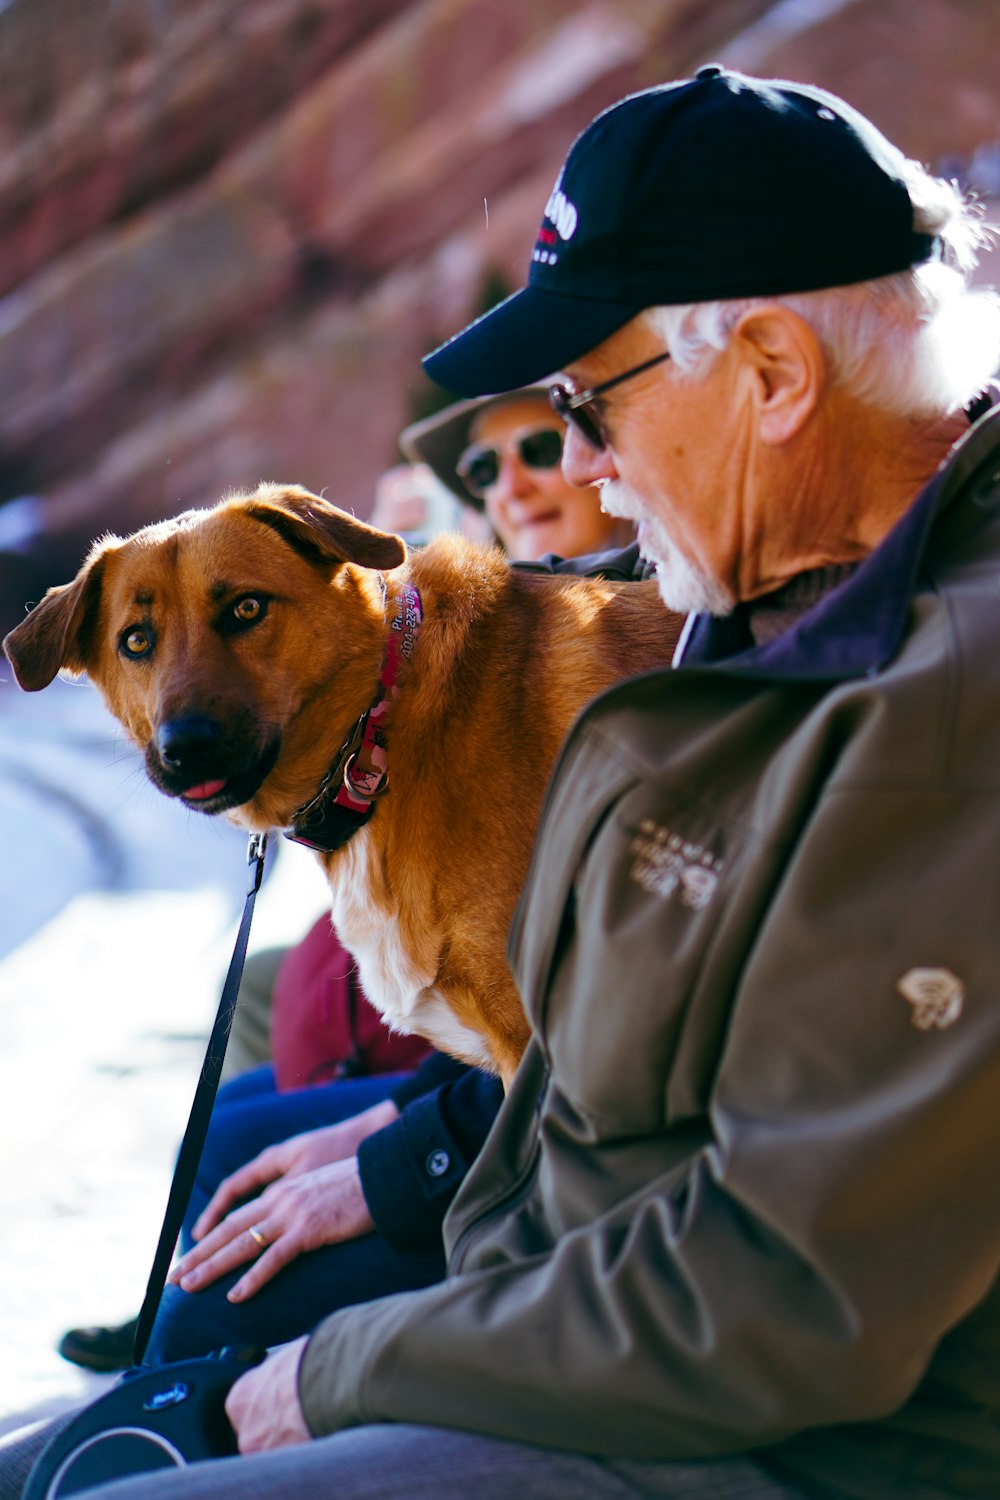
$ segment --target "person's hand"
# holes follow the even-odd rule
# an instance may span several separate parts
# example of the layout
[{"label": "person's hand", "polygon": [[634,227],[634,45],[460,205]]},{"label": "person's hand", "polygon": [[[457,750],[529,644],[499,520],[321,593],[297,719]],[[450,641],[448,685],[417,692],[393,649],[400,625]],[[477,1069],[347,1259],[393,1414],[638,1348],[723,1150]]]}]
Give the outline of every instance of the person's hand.
[{"label": "person's hand", "polygon": [[309,1441],[311,1435],[305,1421],[298,1395],[298,1368],[308,1335],[272,1351],[262,1364],[251,1369],[233,1384],[226,1399],[225,1409],[235,1431],[240,1453],[247,1454]]},{"label": "person's hand", "polygon": [[168,1279],[188,1292],[197,1292],[249,1260],[255,1262],[227,1294],[228,1300],[238,1303],[254,1295],[261,1287],[301,1253],[369,1233],[374,1227],[361,1185],[356,1157],[352,1157],[295,1177],[287,1177],[269,1186],[259,1198],[235,1210],[178,1261]]},{"label": "person's hand", "polygon": [[193,1238],[200,1242],[236,1206],[257,1195],[269,1184],[281,1178],[299,1176],[331,1163],[355,1156],[360,1142],[399,1117],[399,1110],[391,1100],[384,1100],[359,1114],[336,1124],[300,1134],[267,1148],[222,1182],[193,1227]]}]

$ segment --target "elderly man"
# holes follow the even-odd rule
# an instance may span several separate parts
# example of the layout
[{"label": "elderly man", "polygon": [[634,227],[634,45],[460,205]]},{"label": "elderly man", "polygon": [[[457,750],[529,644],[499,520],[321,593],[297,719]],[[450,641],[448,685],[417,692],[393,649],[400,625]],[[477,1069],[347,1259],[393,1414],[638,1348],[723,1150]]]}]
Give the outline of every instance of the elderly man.
[{"label": "elderly man", "polygon": [[861,116],[823,91],[705,68],[696,78],[630,96],[599,116],[574,144],[547,206],[526,288],[428,358],[431,375],[468,396],[564,372],[552,400],[572,424],[563,462],[577,484],[602,483],[605,508],[634,522],[668,606],[692,612],[674,672],[641,677],[594,702],[574,730],[552,784],[510,951],[535,1034],[499,1119],[446,1224],[450,1277],[443,1285],[339,1312],[234,1386],[228,1406],[247,1457],[122,1485],[115,1497],[499,1495],[917,1499],[995,1496],[1000,1470],[1000,903],[1000,419],[981,390],[1000,353],[996,302],[965,287],[976,227],[954,190],[907,162]]}]

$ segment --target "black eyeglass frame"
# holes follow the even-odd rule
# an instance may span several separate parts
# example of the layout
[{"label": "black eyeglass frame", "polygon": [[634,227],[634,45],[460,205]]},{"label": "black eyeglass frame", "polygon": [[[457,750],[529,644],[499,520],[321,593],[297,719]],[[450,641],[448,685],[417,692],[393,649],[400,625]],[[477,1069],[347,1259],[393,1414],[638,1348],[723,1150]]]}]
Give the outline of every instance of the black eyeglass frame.
[{"label": "black eyeglass frame", "polygon": [[[475,443],[468,446],[461,455],[455,465],[455,471],[467,489],[481,500],[486,492],[499,478],[503,455],[511,450],[516,451],[519,461],[530,469],[547,470],[556,468],[561,460],[564,437],[564,430],[542,424],[521,430],[505,443]],[[541,463],[530,451],[526,452],[524,445],[543,435],[556,437],[559,442],[558,452]],[[493,477],[488,483],[481,483],[473,478],[472,469],[477,460],[491,454],[495,458],[496,470]]]},{"label": "black eyeglass frame", "polygon": [[559,383],[552,385],[549,390],[549,399],[553,409],[567,424],[571,423],[588,444],[599,451],[607,447],[607,438],[598,418],[583,409],[596,399],[613,388],[670,359],[670,351],[665,351],[596,386],[580,392],[573,392],[566,385]]}]

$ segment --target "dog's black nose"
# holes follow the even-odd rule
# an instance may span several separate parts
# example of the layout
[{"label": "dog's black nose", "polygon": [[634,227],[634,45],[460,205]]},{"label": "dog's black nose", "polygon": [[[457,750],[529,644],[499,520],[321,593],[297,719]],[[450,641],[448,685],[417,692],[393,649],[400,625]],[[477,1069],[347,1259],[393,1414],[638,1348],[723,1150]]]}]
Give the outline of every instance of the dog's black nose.
[{"label": "dog's black nose", "polygon": [[194,715],[170,721],[161,726],[156,737],[157,748],[163,764],[171,770],[178,771],[199,769],[219,753],[222,742],[222,728],[218,722],[208,717]]}]

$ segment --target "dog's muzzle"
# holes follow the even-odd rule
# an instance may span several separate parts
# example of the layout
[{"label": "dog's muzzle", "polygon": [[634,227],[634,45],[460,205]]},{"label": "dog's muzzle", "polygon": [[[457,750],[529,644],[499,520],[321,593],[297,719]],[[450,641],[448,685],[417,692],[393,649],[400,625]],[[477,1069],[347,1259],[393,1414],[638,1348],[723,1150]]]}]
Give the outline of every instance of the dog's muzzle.
[{"label": "dog's muzzle", "polygon": [[222,722],[209,716],[194,714],[164,721],[145,750],[147,771],[154,784],[168,796],[178,797],[191,807],[213,814],[240,806],[252,798],[275,765],[280,747],[280,738],[275,734],[262,751],[259,746],[235,748]]}]

